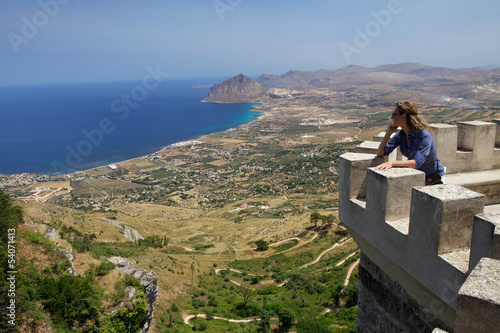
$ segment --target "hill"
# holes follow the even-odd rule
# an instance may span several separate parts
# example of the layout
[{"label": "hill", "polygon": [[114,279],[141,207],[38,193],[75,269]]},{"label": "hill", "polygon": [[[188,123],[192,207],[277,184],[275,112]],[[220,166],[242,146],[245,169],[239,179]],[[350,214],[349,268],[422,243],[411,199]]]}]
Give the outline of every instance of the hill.
[{"label": "hill", "polygon": [[210,90],[208,96],[202,101],[207,102],[232,103],[251,102],[265,94],[266,90],[260,84],[253,80],[242,74],[236,76],[213,86]]},{"label": "hill", "polygon": [[293,70],[280,76],[265,74],[261,75],[257,80],[258,83],[267,86],[311,86],[322,87],[350,85],[397,84],[422,82],[430,80],[443,80],[443,79],[456,81],[465,80],[484,80],[491,71],[477,67],[473,68],[456,69],[440,67],[435,67],[414,63],[403,63],[399,64],[384,65],[373,68],[352,65],[335,70],[301,71]]}]

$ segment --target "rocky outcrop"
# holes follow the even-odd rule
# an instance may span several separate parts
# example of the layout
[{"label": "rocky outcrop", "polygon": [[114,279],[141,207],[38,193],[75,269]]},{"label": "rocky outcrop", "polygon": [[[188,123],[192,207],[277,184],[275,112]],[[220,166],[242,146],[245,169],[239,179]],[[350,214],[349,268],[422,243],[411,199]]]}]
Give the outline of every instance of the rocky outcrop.
[{"label": "rocky outcrop", "polygon": [[117,269],[127,274],[132,275],[138,279],[144,288],[145,294],[145,298],[148,309],[148,313],[145,324],[143,328],[140,332],[143,333],[148,332],[153,316],[153,304],[157,297],[158,293],[158,288],[156,278],[156,274],[151,271],[141,270],[131,267],[129,262],[126,258],[120,257],[112,257],[107,259],[118,266]]},{"label": "rocky outcrop", "polygon": [[261,86],[260,84],[253,80],[242,74],[236,76],[213,86],[210,90],[208,96],[202,101],[207,102],[234,103],[255,102],[266,93],[266,89]]}]

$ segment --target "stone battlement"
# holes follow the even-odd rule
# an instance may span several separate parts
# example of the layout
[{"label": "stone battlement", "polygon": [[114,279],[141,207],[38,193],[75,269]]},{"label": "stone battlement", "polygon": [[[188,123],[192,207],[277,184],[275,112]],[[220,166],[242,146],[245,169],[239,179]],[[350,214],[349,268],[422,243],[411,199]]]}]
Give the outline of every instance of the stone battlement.
[{"label": "stone battlement", "polygon": [[[487,204],[500,204],[500,119],[492,122],[481,122],[477,121],[461,122],[456,125],[438,124],[431,124],[431,128],[439,158],[446,168],[446,182],[462,186],[485,195]],[[366,141],[356,147],[355,152],[376,154],[378,146],[384,135],[384,131],[373,137],[373,141]],[[389,161],[405,159],[397,149],[384,159]]]},{"label": "stone battlement", "polygon": [[[423,308],[422,313],[428,313],[440,327],[451,331],[462,332],[485,323],[477,306],[484,307],[493,318],[500,318],[500,297],[486,299],[472,290],[474,285],[489,285],[497,289],[494,294],[500,294],[500,272],[491,275],[495,267],[500,268],[500,213],[484,213],[484,205],[489,201],[498,201],[495,192],[480,193],[455,184],[424,186],[426,176],[421,171],[405,168],[394,168],[384,171],[375,170],[373,167],[383,162],[385,158],[377,158],[374,154],[360,153],[347,153],[341,156],[339,164],[339,185],[340,219],[346,226],[366,257],[399,284]],[[496,123],[468,122],[455,126],[438,124],[432,126],[439,156],[450,174],[474,172],[494,171],[500,167],[500,150],[495,148],[500,141]],[[490,281],[485,284],[478,283],[484,271],[488,271]],[[366,143],[360,149],[370,149],[376,144]],[[474,314],[467,308],[473,305],[475,310]],[[485,325],[499,323],[491,320]]]}]

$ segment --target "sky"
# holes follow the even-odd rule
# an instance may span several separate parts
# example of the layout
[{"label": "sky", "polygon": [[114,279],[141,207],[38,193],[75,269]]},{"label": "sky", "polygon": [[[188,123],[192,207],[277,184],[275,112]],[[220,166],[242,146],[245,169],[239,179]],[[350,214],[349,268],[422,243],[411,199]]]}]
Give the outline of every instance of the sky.
[{"label": "sky", "polygon": [[495,0],[278,0],[15,0],[0,0],[0,85],[127,80],[142,79],[152,67],[171,77],[230,77],[241,73],[255,78],[264,73],[280,75],[290,70],[335,69],[350,65],[373,67],[385,64],[416,62],[427,65],[457,68],[500,64],[500,1]]}]

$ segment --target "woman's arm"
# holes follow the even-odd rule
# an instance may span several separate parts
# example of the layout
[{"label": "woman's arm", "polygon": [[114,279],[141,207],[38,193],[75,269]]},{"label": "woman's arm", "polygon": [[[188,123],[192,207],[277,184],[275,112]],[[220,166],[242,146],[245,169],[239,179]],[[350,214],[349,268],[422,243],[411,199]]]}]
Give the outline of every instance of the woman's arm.
[{"label": "woman's arm", "polygon": [[389,125],[386,131],[385,135],[383,139],[379,145],[377,152],[377,157],[383,157],[385,153],[385,147],[388,142],[390,139],[392,134],[396,131],[397,127],[396,127],[391,124],[392,125]]},{"label": "woman's arm", "polygon": [[401,167],[416,168],[416,165],[415,160],[406,160],[404,161],[391,161],[383,163],[375,167],[376,170],[387,170],[393,167]]}]

